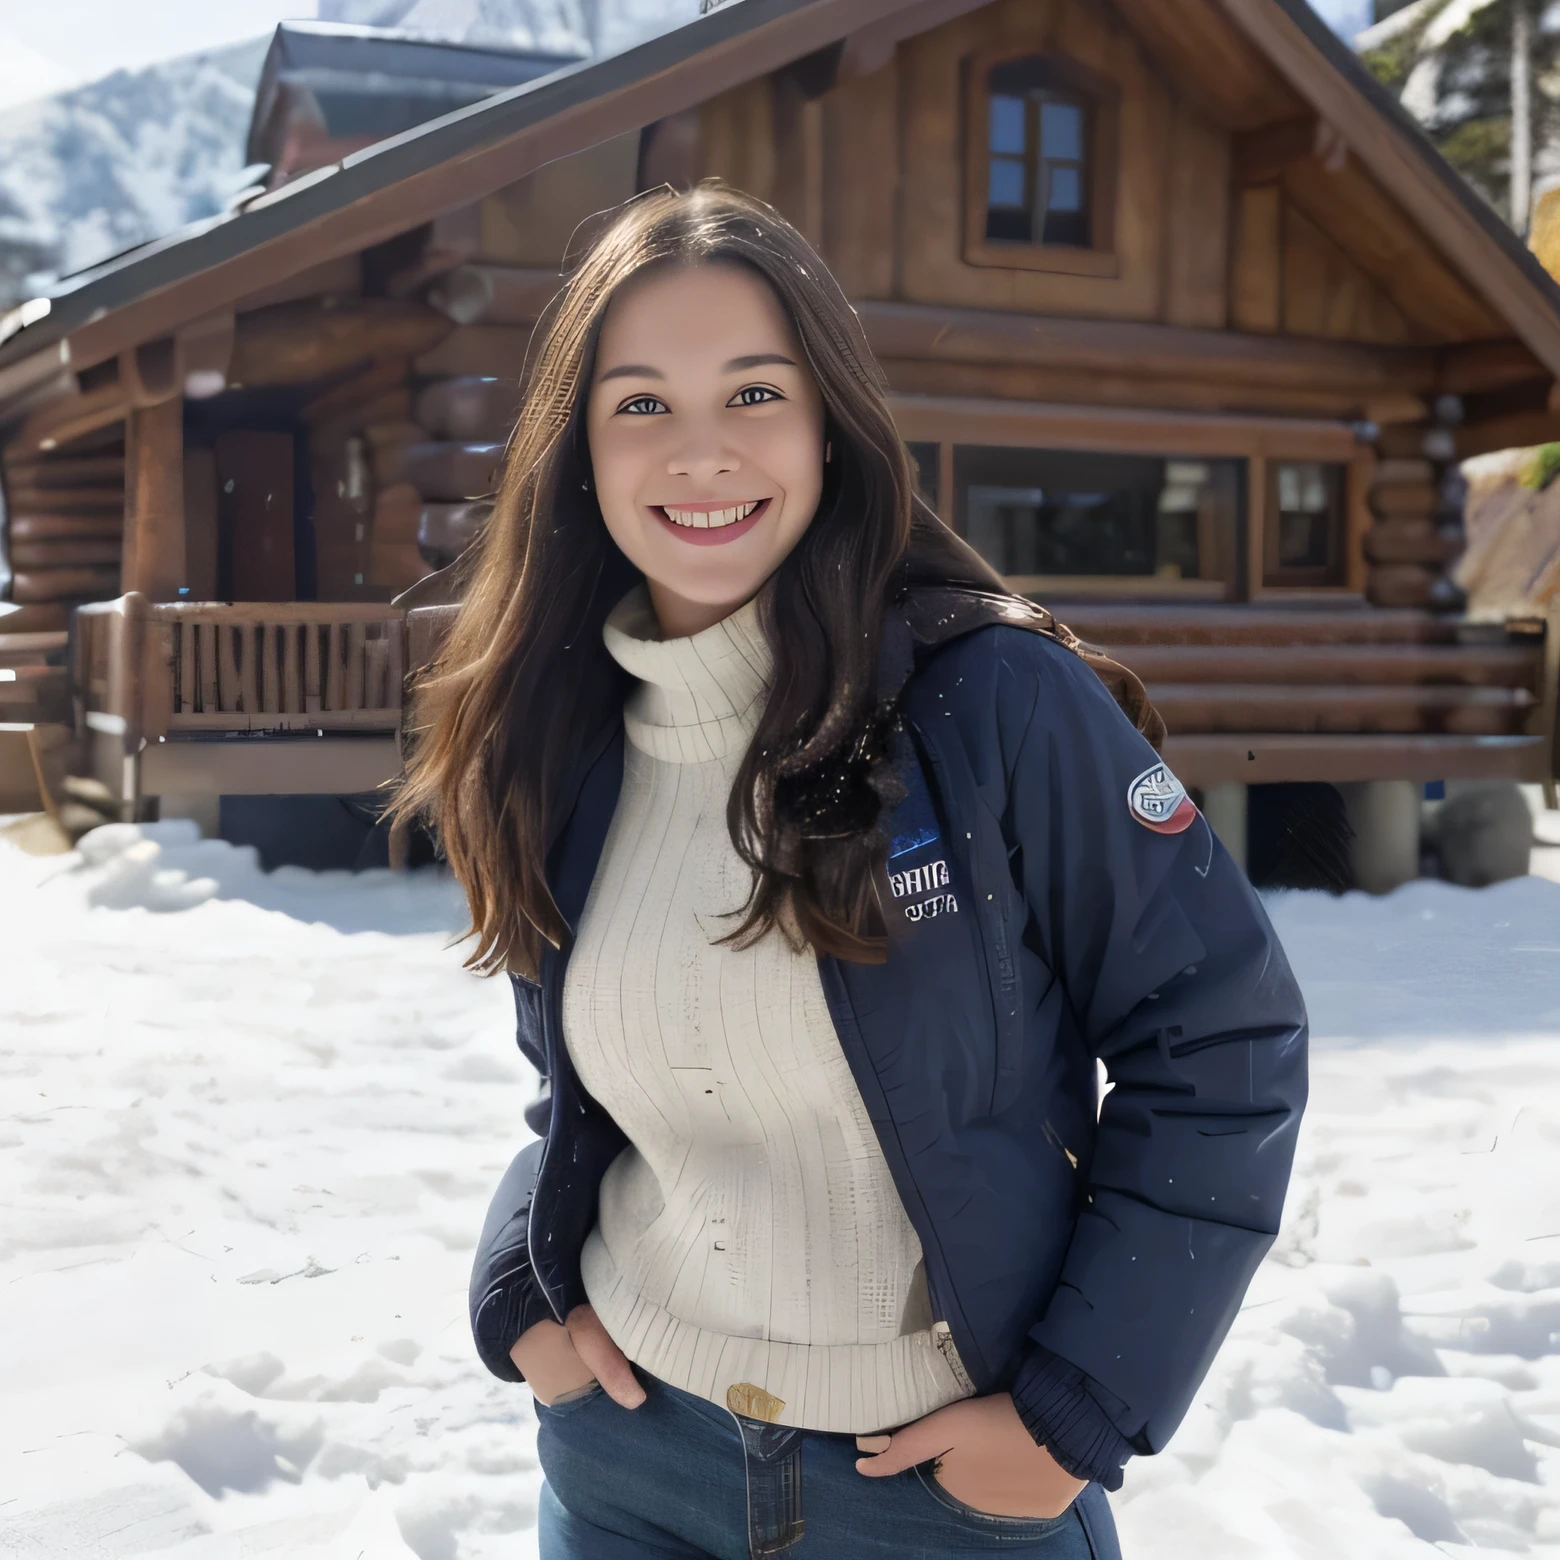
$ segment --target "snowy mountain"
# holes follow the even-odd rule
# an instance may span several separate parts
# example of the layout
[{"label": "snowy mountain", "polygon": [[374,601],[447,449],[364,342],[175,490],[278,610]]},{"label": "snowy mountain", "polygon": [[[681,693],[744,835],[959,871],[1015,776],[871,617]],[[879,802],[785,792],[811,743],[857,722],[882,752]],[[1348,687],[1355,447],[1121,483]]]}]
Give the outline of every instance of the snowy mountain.
[{"label": "snowy mountain", "polygon": [[222,209],[240,171],[245,134],[267,40],[262,38],[219,50],[179,58],[135,71],[118,71],[98,81],[0,112],[0,307],[36,288],[49,274],[68,274]]},{"label": "snowy mountain", "polygon": [[[237,188],[256,84],[269,39],[262,38],[218,50],[176,58],[144,69],[117,72],[101,80],[0,111],[0,310],[47,287],[52,279],[99,263],[124,250],[221,211]],[[445,40],[573,52],[616,52],[698,17],[700,0],[321,0],[319,19],[391,27]]]}]

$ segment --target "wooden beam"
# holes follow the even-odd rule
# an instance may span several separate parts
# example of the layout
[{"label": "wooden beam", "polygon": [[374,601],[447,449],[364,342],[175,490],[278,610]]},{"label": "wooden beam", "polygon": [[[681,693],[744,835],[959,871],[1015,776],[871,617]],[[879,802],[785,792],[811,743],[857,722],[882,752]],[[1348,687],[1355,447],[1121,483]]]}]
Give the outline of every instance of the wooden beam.
[{"label": "wooden beam", "polygon": [[12,458],[11,451],[6,450],[5,470],[13,490],[21,486],[42,489],[105,487],[116,492],[122,488],[124,479],[124,459],[120,456],[57,456],[27,461]]},{"label": "wooden beam", "polygon": [[1376,392],[1343,386],[1307,388],[1206,379],[1163,378],[1132,372],[1124,366],[1113,371],[1045,368],[1018,365],[882,358],[880,362],[894,394],[990,398],[1011,401],[1137,408],[1231,416],[1257,416],[1346,422],[1418,419],[1428,414],[1424,400],[1399,392]]},{"label": "wooden beam", "polygon": [[62,632],[68,629],[71,607],[65,602],[43,602],[25,605],[12,601],[0,602],[0,634],[7,635],[29,633]]},{"label": "wooden beam", "polygon": [[402,359],[431,349],[454,328],[442,315],[419,304],[390,299],[361,299],[331,307],[311,301],[276,305],[238,317],[229,376],[234,385],[255,386],[311,383],[361,364]]},{"label": "wooden beam", "polygon": [[1236,134],[1232,139],[1232,176],[1237,187],[1275,182],[1291,163],[1314,154],[1318,123],[1314,115],[1307,114]]},{"label": "wooden beam", "polygon": [[139,592],[151,601],[176,600],[180,586],[186,584],[183,487],[183,398],[175,397],[150,406],[132,408],[126,420],[126,463],[125,522],[120,593]]},{"label": "wooden beam", "polygon": [[895,395],[887,399],[897,427],[905,440],[1124,451],[1196,456],[1269,454],[1293,459],[1348,460],[1358,447],[1357,435],[1349,424],[1317,420],[1189,414],[1143,408],[1092,407],[1063,404],[1010,402],[981,398]]},{"label": "wooden beam", "polygon": [[528,326],[472,325],[452,328],[437,345],[415,357],[414,366],[419,374],[430,377],[480,376],[519,383],[533,334]]},{"label": "wooden beam", "polygon": [[1476,455],[1507,449],[1560,441],[1560,409],[1548,412],[1538,411],[1518,413],[1473,424],[1465,424],[1456,429],[1457,459],[1464,460]]},{"label": "wooden beam", "polygon": [[1423,611],[1369,610],[1360,606],[1295,608],[1270,605],[1204,607],[1164,604],[1066,601],[1059,598],[1055,605],[1057,616],[1087,641],[1118,647],[1137,645],[1273,646],[1342,645],[1418,645],[1455,643],[1456,624]]},{"label": "wooden beam", "polygon": [[1149,684],[1238,683],[1318,685],[1439,685],[1537,688],[1540,655],[1537,647],[1518,643],[1482,644],[1440,644],[1396,643],[1364,645],[1322,642],[1294,645],[1206,644],[1140,644],[1120,647],[1106,642],[1102,647]]},{"label": "wooden beam", "polygon": [[1399,732],[1439,731],[1473,735],[1520,735],[1536,698],[1528,688],[1482,685],[1300,685],[1284,683],[1174,684],[1149,683],[1148,692],[1170,729],[1182,734],[1197,732]]},{"label": "wooden beam", "polygon": [[1212,734],[1179,736],[1172,733],[1164,744],[1164,757],[1184,784],[1199,788],[1218,783],[1339,782],[1383,779],[1419,781],[1476,778],[1534,781],[1545,778],[1544,738],[1536,736],[1487,737],[1431,734]]},{"label": "wooden beam", "polygon": [[556,269],[509,267],[481,264],[463,264],[447,272],[427,293],[427,303],[458,325],[528,323],[537,320],[565,283]]},{"label": "wooden beam", "polygon": [[307,267],[235,300],[232,306],[236,312],[252,312],[268,306],[309,298],[354,296],[361,293],[361,255],[353,252],[322,263]]},{"label": "wooden beam", "polygon": [[1401,517],[1377,521],[1365,534],[1363,541],[1363,555],[1371,565],[1403,563],[1443,566],[1455,558],[1462,548],[1462,542],[1449,543],[1441,534],[1435,523],[1428,518]]},{"label": "wooden beam", "polygon": [[50,452],[123,419],[128,409],[128,397],[115,376],[106,382],[49,403],[28,416],[7,444],[7,459],[20,459]]},{"label": "wooden beam", "polygon": [[122,538],[124,522],[124,507],[122,496],[114,510],[86,513],[20,513],[12,515],[9,524],[10,539],[14,542],[77,539]]},{"label": "wooden beam", "polygon": [[476,442],[502,442],[508,439],[518,419],[520,395],[517,381],[468,376],[442,380],[429,385],[418,394],[413,411],[413,419],[434,437]]},{"label": "wooden beam", "polygon": [[33,514],[63,515],[70,514],[123,514],[123,489],[119,486],[96,486],[80,488],[41,488],[15,481],[7,493],[12,518]]},{"label": "wooden beam", "polygon": [[1019,364],[1094,371],[1126,370],[1137,375],[1253,384],[1424,392],[1434,384],[1435,361],[1429,349],[1369,346],[1348,342],[1281,338],[1224,330],[1123,321],[1019,314],[999,311],[860,300],[854,305],[874,352],[881,357]]},{"label": "wooden beam", "polygon": [[1492,340],[1449,344],[1435,350],[1435,390],[1439,393],[1465,394],[1488,391],[1536,380],[1552,383],[1554,377],[1523,343],[1512,337]]},{"label": "wooden beam", "polygon": [[49,568],[32,571],[17,570],[12,577],[11,594],[13,602],[23,605],[111,599],[119,587],[120,573],[116,566],[93,568]]},{"label": "wooden beam", "polygon": [[182,389],[179,370],[177,341],[173,336],[164,336],[126,349],[119,355],[118,376],[132,407],[150,407],[179,396]]},{"label": "wooden beam", "polygon": [[426,500],[460,501],[483,497],[493,491],[505,452],[504,445],[482,443],[425,442],[406,449],[404,457],[404,476]]},{"label": "wooden beam", "polygon": [[1385,608],[1410,608],[1427,606],[1431,600],[1435,583],[1440,573],[1439,568],[1405,563],[1372,564],[1367,573],[1366,594],[1373,605]]},{"label": "wooden beam", "polygon": [[119,567],[121,560],[121,544],[118,538],[58,538],[23,540],[13,537],[10,552],[10,561],[15,570],[26,571],[53,568],[82,568]]},{"label": "wooden beam", "polygon": [[411,398],[406,384],[410,365],[404,360],[393,358],[374,362],[358,374],[315,397],[300,409],[300,418],[318,431],[325,425],[345,423],[356,429],[370,422],[395,421],[409,415]]},{"label": "wooden beam", "polygon": [[142,755],[141,788],[143,794],[355,794],[370,791],[400,774],[400,764],[395,737],[366,735],[335,737],[276,737],[229,743],[174,739],[149,745]]}]

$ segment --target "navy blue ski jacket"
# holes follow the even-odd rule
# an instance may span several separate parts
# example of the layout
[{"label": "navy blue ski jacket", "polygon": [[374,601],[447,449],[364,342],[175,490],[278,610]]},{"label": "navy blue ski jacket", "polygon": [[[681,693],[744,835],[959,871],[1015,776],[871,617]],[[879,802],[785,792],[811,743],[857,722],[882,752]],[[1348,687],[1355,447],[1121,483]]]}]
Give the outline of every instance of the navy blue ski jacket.
[{"label": "navy blue ski jacket", "polygon": [[[1298,988],[1259,900],[1200,815],[1175,835],[1153,831],[1128,807],[1129,788],[1160,761],[1084,659],[1043,635],[998,623],[917,650],[902,694],[896,765],[908,792],[891,817],[889,879],[907,914],[883,965],[817,959],[829,1010],[925,1259],[933,1316],[946,1320],[978,1395],[1009,1391],[1026,1428],[1072,1474],[1118,1489],[1127,1457],[1162,1450],[1188,1409],[1278,1228],[1306,1094],[1306,1015]],[[585,1302],[578,1253],[596,1219],[599,1180],[628,1139],[578,1081],[563,1041],[560,1015],[568,946],[544,957],[539,984],[516,979],[519,1046],[551,1089],[525,1112],[542,1139],[523,1148],[498,1187],[479,1244],[469,1297],[477,1352],[497,1377],[521,1380],[507,1351],[528,1326]],[[547,864],[555,901],[576,930],[620,790],[624,739],[620,720],[586,753]],[[1099,1104],[1096,1059],[1113,1085]]]}]

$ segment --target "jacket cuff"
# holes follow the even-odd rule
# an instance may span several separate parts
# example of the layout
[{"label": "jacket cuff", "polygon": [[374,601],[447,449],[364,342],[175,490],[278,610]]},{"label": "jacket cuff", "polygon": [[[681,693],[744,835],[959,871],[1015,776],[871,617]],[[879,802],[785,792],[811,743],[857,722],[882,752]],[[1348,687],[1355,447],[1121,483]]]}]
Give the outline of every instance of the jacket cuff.
[{"label": "jacket cuff", "polygon": [[493,1281],[472,1309],[472,1330],[477,1353],[485,1367],[500,1380],[520,1383],[525,1379],[512,1360],[509,1351],[520,1336],[538,1321],[555,1319],[551,1307],[537,1284],[527,1260]]},{"label": "jacket cuff", "polygon": [[1122,1466],[1135,1450],[1089,1391],[1090,1378],[1076,1366],[1038,1345],[1031,1345],[1010,1391],[1019,1416],[1036,1443],[1045,1447],[1056,1462],[1074,1477],[1099,1483],[1108,1491],[1118,1490],[1123,1482]]}]

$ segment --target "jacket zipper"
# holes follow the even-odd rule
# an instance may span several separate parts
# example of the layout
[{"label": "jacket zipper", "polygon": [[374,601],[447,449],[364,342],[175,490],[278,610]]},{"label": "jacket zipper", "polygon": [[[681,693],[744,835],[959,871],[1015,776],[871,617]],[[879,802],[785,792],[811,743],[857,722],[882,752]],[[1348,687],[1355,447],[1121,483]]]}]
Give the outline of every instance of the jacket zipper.
[{"label": "jacket zipper", "polygon": [[976,1395],[976,1389],[967,1372],[958,1353],[956,1343],[952,1336],[951,1329],[946,1320],[933,1323],[932,1333],[933,1338],[961,1389],[967,1395]]}]

